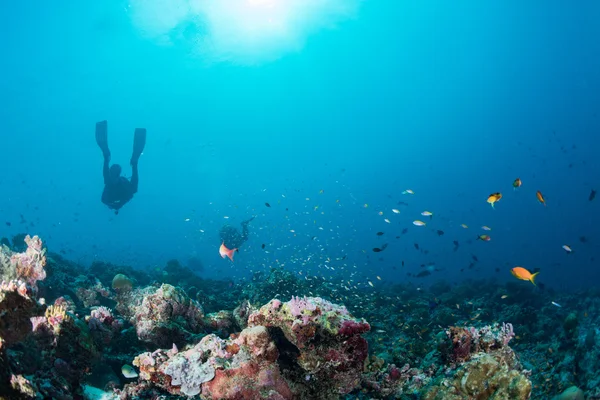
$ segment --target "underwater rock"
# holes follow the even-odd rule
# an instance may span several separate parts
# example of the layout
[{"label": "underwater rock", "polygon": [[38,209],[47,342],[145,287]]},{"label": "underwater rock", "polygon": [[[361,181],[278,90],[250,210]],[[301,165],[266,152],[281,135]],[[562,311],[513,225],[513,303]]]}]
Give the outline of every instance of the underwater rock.
[{"label": "underwater rock", "polygon": [[133,314],[129,321],[135,326],[139,340],[162,347],[167,347],[174,343],[181,347],[190,342],[203,330],[203,320],[204,314],[202,306],[197,302],[189,298],[183,290],[164,283],[159,289],[139,290],[131,293],[131,297],[125,297],[126,306],[119,309],[124,315]]},{"label": "underwater rock", "polygon": [[595,327],[591,327],[588,331],[585,338],[584,344],[585,348],[589,351],[593,349],[596,343],[596,329]]},{"label": "underwater rock", "polygon": [[439,344],[439,349],[442,354],[442,358],[447,364],[463,363],[469,360],[473,354],[508,348],[508,344],[515,335],[512,324],[503,323],[502,325],[497,324],[492,326],[487,326],[480,328],[471,327],[467,328],[453,326],[446,331],[447,339],[443,341]]},{"label": "underwater rock", "polygon": [[553,400],[583,400],[585,399],[584,392],[579,388],[575,386],[571,386],[565,390],[559,395],[553,398]]},{"label": "underwater rock", "polygon": [[215,331],[219,334],[225,336],[233,333],[236,325],[232,312],[224,310],[219,312],[211,313],[207,314],[204,318],[203,323],[206,327],[213,331]]},{"label": "underwater rock", "polygon": [[418,393],[421,388],[430,382],[431,378],[425,373],[417,368],[412,368],[407,364],[400,368],[393,364],[382,365],[378,363],[373,363],[373,360],[365,365],[365,373],[363,373],[361,385],[363,389],[368,391],[374,395],[385,398],[402,398],[401,395],[407,393]]},{"label": "underwater rock", "polygon": [[248,317],[255,311],[259,309],[253,306],[248,300],[244,300],[241,304],[234,309],[233,313],[233,317],[237,325],[241,330],[245,329],[248,325]]},{"label": "underwater rock", "polygon": [[496,324],[491,326],[485,326],[481,328],[470,327],[466,328],[452,327],[446,331],[447,339],[440,344],[439,348],[443,360],[447,365],[444,375],[438,377],[425,389],[424,400],[451,400],[468,399],[481,400],[493,398],[499,400],[511,400],[530,399],[532,385],[528,377],[529,372],[524,370],[513,350],[507,345],[514,336],[512,324]]},{"label": "underwater rock", "polygon": [[290,374],[283,373],[289,381],[294,381],[295,391],[302,392],[301,397],[318,399],[335,398],[350,392],[360,384],[364,361],[368,355],[368,344],[361,334],[370,330],[370,325],[364,320],[354,318],[344,306],[340,306],[318,297],[293,297],[290,301],[283,303],[275,298],[248,317],[248,326],[266,326],[278,345],[284,360],[290,364]]},{"label": "underwater rock", "polygon": [[[139,382],[126,385],[121,394],[122,398],[135,395],[139,397],[148,396],[151,391],[159,388],[173,395],[200,396],[207,399],[263,399],[282,400],[295,398],[302,399],[337,399],[356,388],[360,382],[363,365],[368,353],[367,341],[360,335],[370,329],[368,322],[352,317],[345,307],[334,304],[320,298],[294,298],[285,304],[275,299],[252,313],[248,319],[249,325],[239,335],[233,334],[226,341],[213,334],[206,335],[194,346],[180,352],[175,344],[171,350],[158,350],[141,354],[132,363],[139,368]],[[396,371],[392,371],[393,379],[397,379]]]},{"label": "underwater rock", "polygon": [[68,312],[63,305],[54,303],[47,308],[44,316],[35,316],[31,318],[32,334],[26,345],[16,345],[7,355],[11,378],[12,388],[20,394],[10,398],[46,398],[67,399],[80,398],[80,384],[97,358],[98,354],[86,324]]},{"label": "underwater rock", "polygon": [[[221,339],[213,334],[205,336],[197,345],[179,353],[176,347],[168,351],[160,350],[144,353],[135,358],[133,364],[140,368],[140,380],[153,383],[171,394],[190,396],[201,395],[203,399],[292,399],[292,393],[286,381],[282,378],[276,361],[279,354],[266,328],[262,327],[246,328],[236,337],[226,340]],[[122,396],[134,393],[140,396],[150,389],[150,385],[140,391],[139,384],[128,384],[122,392]]]},{"label": "underwater rock", "polygon": [[124,320],[114,317],[112,310],[102,306],[92,310],[89,316],[86,316],[85,320],[97,347],[102,349],[110,344],[114,336],[119,335],[124,325]]},{"label": "underwater rock", "polygon": [[470,360],[462,365],[451,378],[442,377],[438,384],[427,390],[423,397],[424,400],[461,400],[465,399],[480,400],[490,399],[501,400],[525,400],[530,398],[532,388],[531,381],[515,366],[516,359],[513,354],[508,358],[499,352],[491,353],[481,353],[473,356]]},{"label": "underwater rock", "polygon": [[30,319],[42,309],[32,296],[32,290],[25,282],[14,280],[9,282],[3,282],[0,286],[0,349],[11,345],[24,339],[32,331],[32,323]]},{"label": "underwater rock", "polygon": [[565,334],[568,339],[572,339],[576,336],[579,323],[578,318],[576,313],[572,312],[566,317],[563,326]]}]

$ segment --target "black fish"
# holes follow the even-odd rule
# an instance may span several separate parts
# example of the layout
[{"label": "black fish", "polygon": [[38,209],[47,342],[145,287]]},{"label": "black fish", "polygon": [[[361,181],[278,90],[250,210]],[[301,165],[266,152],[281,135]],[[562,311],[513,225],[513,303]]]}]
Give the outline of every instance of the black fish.
[{"label": "black fish", "polygon": [[593,189],[592,189],[588,199],[589,201],[593,201],[594,200],[596,195],[596,191]]},{"label": "black fish", "polygon": [[444,235],[444,231],[440,230],[437,230],[438,237],[439,236],[440,236]]},{"label": "black fish", "polygon": [[373,248],[372,251],[375,252],[380,252],[386,249],[388,245],[387,243],[381,246],[381,248]]},{"label": "black fish", "polygon": [[408,228],[404,228],[401,233],[404,234],[406,234],[408,232]]},{"label": "black fish", "polygon": [[272,206],[267,202],[265,202],[265,206],[269,208]]},{"label": "black fish", "polygon": [[10,226],[9,227],[12,225],[11,222],[7,221],[6,223],[5,221],[6,226]]},{"label": "black fish", "polygon": [[286,206],[286,211],[288,211],[288,208]]},{"label": "black fish", "polygon": [[459,247],[459,242],[455,240],[453,242],[454,246],[455,246],[453,250],[456,252],[457,251]]},{"label": "black fish", "polygon": [[419,250],[420,248],[418,243],[414,243],[414,246],[416,250]]},{"label": "black fish", "polygon": [[431,272],[427,271],[429,270],[426,270],[422,271],[416,275],[414,276],[417,277],[425,277],[431,275]]},{"label": "black fish", "polygon": [[396,239],[399,239],[400,237],[401,236],[396,236]]},{"label": "black fish", "polygon": [[402,267],[404,267],[405,263],[403,259],[402,262]]},{"label": "black fish", "polygon": [[478,262],[478,260],[477,256],[473,255],[472,254],[472,259],[476,262]]},{"label": "black fish", "polygon": [[377,236],[381,236],[385,233],[383,232],[379,231],[381,232],[377,232],[376,234]]},{"label": "black fish", "polygon": [[579,239],[581,243],[585,243],[589,240],[584,236],[581,236]]},{"label": "black fish", "polygon": [[401,201],[400,201],[396,204],[401,205],[408,206],[409,204],[405,202]]},{"label": "black fish", "polygon": [[264,249],[265,248],[265,244],[262,244],[261,248]]}]

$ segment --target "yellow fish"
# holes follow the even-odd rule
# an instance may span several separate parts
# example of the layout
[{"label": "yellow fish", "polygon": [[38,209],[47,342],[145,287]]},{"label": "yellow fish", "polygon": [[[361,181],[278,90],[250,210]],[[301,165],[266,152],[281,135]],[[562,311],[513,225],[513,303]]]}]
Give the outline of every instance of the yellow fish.
[{"label": "yellow fish", "polygon": [[493,208],[494,208],[494,204],[502,198],[502,194],[498,192],[489,195],[487,201],[492,207]]},{"label": "yellow fish", "polygon": [[518,279],[523,280],[529,281],[533,284],[535,285],[535,277],[540,273],[538,272],[532,274],[526,269],[522,267],[518,266],[511,269],[511,274]]}]

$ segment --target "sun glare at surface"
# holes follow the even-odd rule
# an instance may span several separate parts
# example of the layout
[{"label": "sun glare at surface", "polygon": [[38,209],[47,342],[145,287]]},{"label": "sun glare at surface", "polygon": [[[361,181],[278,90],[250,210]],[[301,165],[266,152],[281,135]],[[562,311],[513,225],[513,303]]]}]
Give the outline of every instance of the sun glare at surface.
[{"label": "sun glare at surface", "polygon": [[[182,43],[193,47],[195,52],[204,60],[211,63],[225,61],[241,64],[258,64],[274,60],[288,53],[301,50],[308,36],[324,28],[329,28],[341,21],[355,16],[362,0],[169,0],[131,0],[131,14],[133,22],[142,35],[153,39],[162,44],[178,45]],[[185,38],[180,34],[183,29],[186,33]]]}]

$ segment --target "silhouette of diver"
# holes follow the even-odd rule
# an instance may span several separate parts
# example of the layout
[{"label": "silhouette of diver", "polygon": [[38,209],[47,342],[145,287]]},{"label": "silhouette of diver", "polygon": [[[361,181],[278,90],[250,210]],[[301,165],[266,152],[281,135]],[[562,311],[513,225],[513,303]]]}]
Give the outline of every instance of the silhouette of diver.
[{"label": "silhouette of diver", "polygon": [[132,169],[132,176],[130,180],[121,175],[122,169],[119,164],[114,164],[109,167],[111,155],[108,145],[107,136],[107,121],[96,122],[96,132],[95,130],[96,142],[102,151],[104,159],[103,169],[104,185],[101,201],[111,209],[115,209],[115,214],[119,214],[119,209],[132,199],[138,188],[139,175],[138,174],[138,161],[144,149],[146,138],[146,129],[136,127],[134,135],[133,152],[130,162]]},{"label": "silhouette of diver", "polygon": [[241,234],[238,229],[230,225],[224,225],[221,229],[219,233],[222,244],[223,242],[228,249],[239,249],[245,241],[247,241],[249,235],[248,224],[255,218],[254,216],[247,220],[241,222],[242,232]]}]

